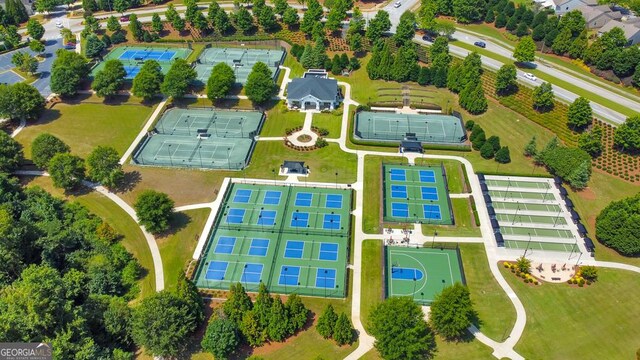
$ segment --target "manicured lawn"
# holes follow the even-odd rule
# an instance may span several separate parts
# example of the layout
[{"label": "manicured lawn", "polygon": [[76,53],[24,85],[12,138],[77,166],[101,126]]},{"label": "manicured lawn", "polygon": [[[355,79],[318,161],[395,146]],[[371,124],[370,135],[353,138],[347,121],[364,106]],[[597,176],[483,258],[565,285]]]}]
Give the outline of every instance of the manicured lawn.
[{"label": "manicured lawn", "polygon": [[24,147],[25,156],[30,159],[31,153],[31,143],[36,136],[46,131],[58,137],[69,145],[73,154],[85,157],[98,145],[113,146],[121,155],[125,152],[142,128],[155,108],[155,105],[143,105],[137,99],[131,98],[119,97],[120,102],[104,103],[98,97],[82,97],[82,103],[61,103],[46,111],[36,123],[30,123],[16,138]]},{"label": "manicured lawn", "polygon": [[[457,161],[453,161],[443,160],[442,163],[445,169],[448,189],[449,189],[449,193],[456,194],[466,192],[463,190],[465,185],[463,176],[462,171],[464,165]],[[434,160],[430,159],[418,158],[416,161],[416,165],[429,164],[433,164]]]},{"label": "manicured lawn", "polygon": [[523,336],[514,349],[526,358],[535,359],[633,359],[638,349],[638,330],[640,326],[640,308],[636,300],[640,297],[640,286],[638,286],[638,274],[626,271],[598,268],[599,278],[593,285],[582,288],[573,288],[565,284],[546,284],[534,287],[526,284],[501,267],[502,272],[523,303],[527,313],[527,322]]},{"label": "manicured lawn", "polygon": [[200,234],[205,230],[204,225],[210,212],[210,209],[197,209],[188,211],[175,213],[171,222],[172,233],[170,235],[157,239],[158,246],[163,260],[163,265],[166,289],[175,289],[179,273],[184,271],[192,258],[193,252],[198,241]]},{"label": "manicured lawn", "polygon": [[294,56],[289,53],[288,53],[283,63],[283,66],[288,67],[291,69],[290,76],[289,74],[290,79],[292,79],[300,77],[304,74],[305,70],[300,63],[296,60]]},{"label": "manicured lawn", "polygon": [[[481,230],[474,224],[474,220],[468,198],[452,198],[451,202],[453,209],[455,224],[453,225],[437,225],[422,224],[422,231],[425,236],[433,236],[434,232],[441,236],[481,236]],[[435,240],[437,241],[437,235]]]},{"label": "manicured lawn", "polygon": [[384,275],[383,242],[379,240],[365,240],[362,244],[362,263],[357,265],[362,267],[362,274],[361,278],[362,284],[361,296],[360,313],[361,321],[366,328],[368,325],[368,316],[372,308],[377,304],[383,301],[385,295],[383,290],[384,286]]},{"label": "manicured lawn", "polygon": [[382,184],[382,170],[381,166],[383,162],[390,163],[407,164],[407,158],[397,158],[374,156],[365,156],[365,167],[364,171],[365,175],[364,190],[365,197],[363,217],[363,231],[366,233],[381,233],[382,228],[380,223],[381,219]]},{"label": "manicured lawn", "polygon": [[55,196],[64,198],[70,201],[76,201],[85,206],[94,214],[98,216],[110,224],[122,237],[121,244],[136,258],[143,269],[143,276],[138,283],[140,287],[140,294],[136,300],[136,302],[155,292],[155,276],[151,254],[145,238],[140,229],[133,219],[112,201],[106,197],[96,192],[86,191],[76,194],[65,196],[61,190],[53,187],[51,180],[46,177],[23,177],[28,186],[39,186]]},{"label": "manicured lawn", "polygon": [[313,115],[313,120],[312,125],[321,128],[327,129],[330,133],[325,138],[339,138],[341,134],[342,118],[342,111],[338,110],[339,114],[329,113],[321,113]]},{"label": "manicured lawn", "polygon": [[503,340],[515,323],[516,317],[515,309],[505,293],[494,278],[489,268],[488,262],[483,244],[461,244],[460,248],[467,285],[471,293],[471,297],[474,304],[474,309],[478,312],[479,324],[479,329],[487,336],[499,342]]},{"label": "manicured lawn", "polygon": [[303,125],[304,123],[305,114],[297,111],[290,111],[286,108],[286,104],[284,102],[280,102],[271,108],[267,113],[267,117],[263,126],[260,136],[267,137],[286,136],[286,129],[294,128]]}]

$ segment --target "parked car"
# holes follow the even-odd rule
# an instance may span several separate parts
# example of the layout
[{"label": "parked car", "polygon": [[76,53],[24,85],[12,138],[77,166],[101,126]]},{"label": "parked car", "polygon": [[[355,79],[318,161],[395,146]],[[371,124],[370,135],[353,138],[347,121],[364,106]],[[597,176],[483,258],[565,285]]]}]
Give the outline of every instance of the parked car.
[{"label": "parked car", "polygon": [[479,47],[482,48],[486,48],[486,43],[481,41],[478,41],[474,42],[474,45]]},{"label": "parked car", "polygon": [[525,78],[532,81],[537,81],[537,77],[534,75],[530,73],[524,73],[524,78]]},{"label": "parked car", "polygon": [[398,1],[394,3],[394,8],[398,8],[402,6],[402,3],[399,1]]},{"label": "parked car", "polygon": [[435,39],[432,35],[426,34],[422,36],[422,40],[430,42],[434,42],[435,40]]},{"label": "parked car", "polygon": [[120,17],[120,21],[122,22],[126,22],[129,21],[130,17],[130,15],[124,15]]},{"label": "parked car", "polygon": [[59,20],[58,19],[55,23],[55,26],[58,28],[63,28],[63,25],[61,21]]}]

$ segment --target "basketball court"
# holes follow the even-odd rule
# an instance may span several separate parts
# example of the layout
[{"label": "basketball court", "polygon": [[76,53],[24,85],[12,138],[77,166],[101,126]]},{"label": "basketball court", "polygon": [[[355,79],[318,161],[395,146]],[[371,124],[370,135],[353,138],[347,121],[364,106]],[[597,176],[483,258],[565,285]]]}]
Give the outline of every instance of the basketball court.
[{"label": "basketball court", "polygon": [[436,114],[423,115],[411,114],[403,114],[384,112],[374,112],[365,111],[356,113],[355,122],[355,136],[361,139],[366,140],[400,141],[409,135],[416,137],[418,141],[426,143],[435,143],[458,144],[466,141],[466,134],[461,120],[455,116]]}]

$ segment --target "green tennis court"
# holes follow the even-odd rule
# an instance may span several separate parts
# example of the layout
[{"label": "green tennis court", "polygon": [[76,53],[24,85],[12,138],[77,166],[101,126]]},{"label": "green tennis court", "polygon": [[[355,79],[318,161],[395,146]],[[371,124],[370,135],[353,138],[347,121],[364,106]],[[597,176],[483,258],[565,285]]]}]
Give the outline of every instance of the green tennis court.
[{"label": "green tennis court", "polygon": [[174,108],[166,111],[151,132],[143,140],[133,156],[133,162],[142,165],[239,170],[248,165],[255,142],[255,137],[259,132],[264,119],[264,114],[259,112],[233,111],[220,111],[212,108],[208,109],[192,109]]},{"label": "green tennis court", "polygon": [[522,180],[509,180],[489,179],[485,180],[486,185],[496,187],[508,187],[519,188],[536,189],[540,189],[545,190],[550,188],[550,184],[546,182],[520,181]]},{"label": "green tennis court", "polygon": [[125,79],[132,80],[139,71],[144,62],[148,60],[155,60],[160,64],[163,74],[167,73],[173,61],[178,58],[185,59],[191,54],[192,50],[184,47],[154,46],[119,46],[110,51],[91,71],[91,76],[95,76],[97,72],[103,69],[106,61],[116,59],[123,63],[126,73]]},{"label": "green tennis court", "polygon": [[493,208],[497,210],[511,210],[534,211],[545,212],[556,213],[560,210],[560,206],[555,204],[542,204],[528,203],[504,202],[494,201],[492,203]]},{"label": "green tennis court", "polygon": [[357,113],[355,119],[355,136],[364,140],[377,140],[400,141],[409,136],[415,136],[418,141],[429,143],[463,143],[466,139],[466,133],[464,130],[462,122],[459,118],[449,115],[431,114],[427,115],[405,114],[401,114],[385,112],[377,112],[363,111]]},{"label": "green tennis court", "polygon": [[194,278],[198,287],[227,290],[231,283],[240,282],[250,291],[256,291],[261,282],[266,284],[272,293],[297,293],[302,295],[332,297],[344,297],[346,293],[346,270],[350,225],[351,194],[350,190],[299,187],[239,184],[232,185],[227,192]]},{"label": "green tennis court", "polygon": [[543,237],[552,238],[558,238],[569,239],[574,237],[571,231],[562,229],[537,228],[531,227],[521,227],[501,226],[500,229],[501,233],[506,236],[510,235],[521,236]]},{"label": "green tennis court", "polygon": [[278,49],[256,49],[250,48],[212,47],[204,50],[198,59],[195,67],[198,82],[205,84],[210,76],[212,68],[219,63],[225,63],[234,69],[237,83],[244,85],[253,66],[258,62],[264,62],[270,69],[274,79],[277,79],[280,64],[284,61],[285,51]]},{"label": "green tennis court", "polygon": [[531,192],[509,191],[489,190],[489,193],[492,198],[497,200],[504,199],[513,199],[532,200],[555,201],[554,193],[543,193]]},{"label": "green tennis court", "polygon": [[419,166],[383,165],[384,213],[383,220],[397,222],[416,222],[434,224],[453,224],[453,218],[449,201],[444,170],[441,166]]},{"label": "green tennis court", "polygon": [[441,292],[444,287],[450,286],[456,282],[465,283],[460,255],[457,248],[417,248],[386,246],[386,296],[411,296],[417,303],[429,306],[437,294]]},{"label": "green tennis court", "polygon": [[567,223],[563,216],[540,216],[536,215],[516,214],[503,214],[499,213],[495,215],[497,220],[503,222],[509,222],[521,224],[524,223],[533,224],[562,225],[567,225]]},{"label": "green tennis court", "polygon": [[530,241],[532,242],[525,241],[505,240],[505,246],[506,248],[522,250],[528,249],[535,250],[551,251],[572,252],[578,252],[580,251],[577,245],[564,243],[544,242]]}]

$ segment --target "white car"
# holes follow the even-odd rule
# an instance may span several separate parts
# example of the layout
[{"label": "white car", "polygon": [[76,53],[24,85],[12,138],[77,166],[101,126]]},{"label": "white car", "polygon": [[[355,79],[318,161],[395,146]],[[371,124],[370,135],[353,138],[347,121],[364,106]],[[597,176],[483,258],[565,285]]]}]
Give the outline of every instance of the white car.
[{"label": "white car", "polygon": [[531,81],[537,81],[537,77],[534,75],[530,73],[524,73],[523,77]]},{"label": "white car", "polygon": [[63,25],[61,21],[59,20],[55,22],[55,26],[58,28],[63,28]]},{"label": "white car", "polygon": [[402,3],[400,1],[396,1],[398,2],[395,2],[393,6],[395,7],[393,8],[398,8],[402,6]]}]

